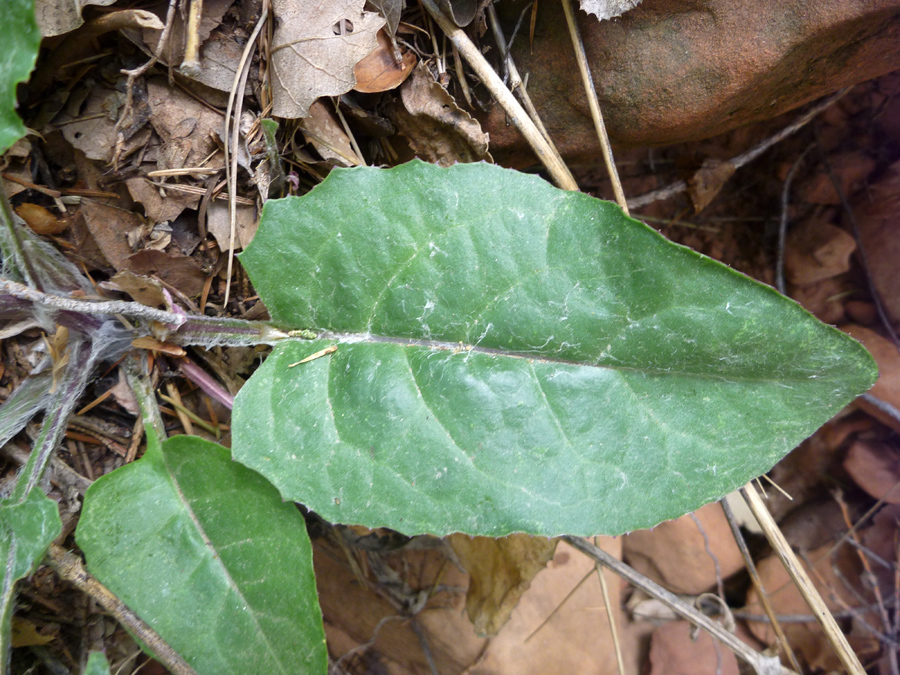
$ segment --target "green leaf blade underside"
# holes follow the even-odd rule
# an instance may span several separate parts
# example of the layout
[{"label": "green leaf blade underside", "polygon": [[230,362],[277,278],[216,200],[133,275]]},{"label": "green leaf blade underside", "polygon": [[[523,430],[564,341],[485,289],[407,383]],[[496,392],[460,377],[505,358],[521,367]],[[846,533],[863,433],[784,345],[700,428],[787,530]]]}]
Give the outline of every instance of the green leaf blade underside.
[{"label": "green leaf blade underside", "polygon": [[41,38],[34,16],[34,0],[3,0],[0,24],[0,43],[3,47],[0,51],[0,155],[25,134],[25,127],[16,112],[16,85],[27,79],[36,61]]},{"label": "green leaf blade underside", "polygon": [[312,565],[311,547],[302,517],[293,504],[284,503],[274,488],[258,475],[231,461],[226,449],[196,437],[176,436],[159,445],[153,437],[143,458],[97,480],[86,493],[84,512],[75,535],[91,572],[162,636],[198,673],[325,673],[327,657]]},{"label": "green leaf blade underside", "polygon": [[[336,171],[307,197],[267,202],[258,234],[241,259],[276,323],[324,332],[329,339],[280,345],[240,393],[235,403],[234,457],[268,477],[286,498],[303,502],[329,520],[395,528],[408,534],[461,532],[497,536],[518,530],[542,535],[616,533],[649,526],[699,507],[765,471],[875,380],[874,361],[857,342],[814,319],[794,302],[724,266],[667,240],[604,201],[556,189],[539,179],[489,165],[464,165],[443,169],[416,161],[393,170],[357,169]],[[292,368],[288,366],[333,343],[337,352]]]}]

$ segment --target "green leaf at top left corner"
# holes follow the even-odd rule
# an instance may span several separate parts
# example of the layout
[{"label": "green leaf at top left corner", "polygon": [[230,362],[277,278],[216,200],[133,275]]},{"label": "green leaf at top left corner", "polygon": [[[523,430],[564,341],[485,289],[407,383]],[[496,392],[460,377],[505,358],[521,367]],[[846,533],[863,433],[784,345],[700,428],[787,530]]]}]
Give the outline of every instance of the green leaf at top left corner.
[{"label": "green leaf at top left corner", "polygon": [[25,134],[25,128],[16,111],[16,86],[27,79],[33,68],[37,57],[41,38],[34,14],[34,0],[2,0],[0,15],[0,155]]}]

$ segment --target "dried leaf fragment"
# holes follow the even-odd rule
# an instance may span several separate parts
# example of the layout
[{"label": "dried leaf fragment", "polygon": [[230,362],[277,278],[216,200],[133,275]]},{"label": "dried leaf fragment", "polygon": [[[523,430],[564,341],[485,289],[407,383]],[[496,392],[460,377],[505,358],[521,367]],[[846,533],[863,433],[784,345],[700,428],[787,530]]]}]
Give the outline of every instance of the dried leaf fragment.
[{"label": "dried leaf fragment", "polygon": [[412,148],[418,157],[441,166],[449,166],[458,162],[493,161],[488,151],[489,136],[482,131],[480,124],[465,111],[458,106],[452,96],[438,84],[426,66],[419,64],[414,70],[412,76],[400,87],[402,105],[393,105],[387,112],[391,120],[409,141]]},{"label": "dried leaf fragment", "polygon": [[716,197],[730,177],[735,173],[736,167],[729,161],[724,161],[708,158],[703,163],[701,167],[688,181],[688,193],[694,206],[696,213],[700,213]]},{"label": "dried leaf fragment", "polygon": [[377,13],[363,11],[365,0],[342,0],[314,3],[303,0],[274,0],[274,10],[279,22],[272,42],[274,116],[288,118],[307,117],[310,106],[318,97],[344,94],[355,86],[354,66],[377,47],[376,33],[386,22]]},{"label": "dried leaf fragment", "polygon": [[394,48],[386,32],[382,29],[377,33],[378,47],[359,62],[356,66],[354,72],[357,83],[353,90],[365,93],[374,93],[394,89],[405,81],[416,64],[416,55],[411,51],[407,51],[400,56],[400,61],[395,60]]},{"label": "dried leaf fragment", "polygon": [[310,106],[308,116],[299,121],[299,125],[304,135],[324,160],[346,167],[364,165],[363,160],[353,150],[350,140],[337,118],[323,101],[316,101]]},{"label": "dried leaf fragment", "polygon": [[466,611],[479,636],[495,635],[509,619],[523,593],[529,588],[535,575],[542,570],[553,557],[558,540],[517,533],[503,538],[473,537],[461,534],[450,535],[448,539],[462,565],[470,573],[470,583],[466,599]]}]

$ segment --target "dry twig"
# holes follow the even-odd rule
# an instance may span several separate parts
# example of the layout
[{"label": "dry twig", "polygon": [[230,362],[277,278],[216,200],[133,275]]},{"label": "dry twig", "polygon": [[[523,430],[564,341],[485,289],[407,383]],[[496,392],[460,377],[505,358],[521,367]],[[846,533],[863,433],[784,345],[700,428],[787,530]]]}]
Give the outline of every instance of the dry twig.
[{"label": "dry twig", "polygon": [[672,593],[616,558],[582,538],[567,535],[563,537],[566,542],[600,564],[611,569],[620,576],[658,600],[671,609],[678,615],[705,630],[732,650],[736,656],[754,668],[759,675],[797,675],[792,671],[780,665],[777,658],[765,656],[755,650],[694,607],[686,603]]},{"label": "dry twig", "polygon": [[[755,159],[769,149],[803,127],[819,114],[842,98],[850,91],[849,87],[839,91],[800,116],[797,120],[769,138],[761,142],[746,152],[736,156],[728,161],[737,169]],[[665,187],[628,200],[628,207],[636,209],[654,202],[665,199],[686,191],[688,187],[687,182],[682,180]]]},{"label": "dry twig", "polygon": [[146,623],[104,586],[86,571],[80,558],[57,545],[53,544],[47,554],[47,561],[62,579],[66,580],[93,599],[142,642],[148,646],[159,661],[174,675],[196,675],[196,671]]}]

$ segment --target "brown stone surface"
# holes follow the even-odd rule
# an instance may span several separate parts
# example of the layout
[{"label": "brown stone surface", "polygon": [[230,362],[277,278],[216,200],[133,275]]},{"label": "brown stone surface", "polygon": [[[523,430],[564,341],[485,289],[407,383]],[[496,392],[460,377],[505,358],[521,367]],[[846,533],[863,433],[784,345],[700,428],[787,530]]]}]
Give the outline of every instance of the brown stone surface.
[{"label": "brown stone surface", "polygon": [[[578,11],[581,30],[606,123],[615,143],[631,145],[661,145],[706,138],[751,122],[771,118],[848,85],[868,80],[900,68],[900,2],[896,0],[849,1],[767,0],[749,3],[738,0],[647,0],[617,20],[601,22]],[[512,48],[520,71],[530,73],[528,90],[549,132],[564,156],[586,160],[599,157],[599,149],[559,3],[540,3],[533,49],[529,49],[527,30],[523,29]],[[491,152],[500,160],[527,151],[517,131],[507,124],[506,115],[495,105],[484,124],[491,137]],[[522,0],[499,4],[508,37],[524,5]]]}]

